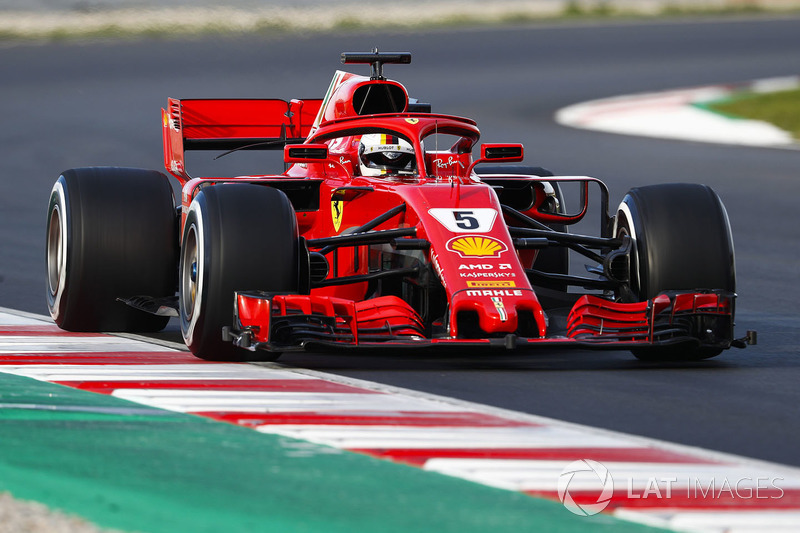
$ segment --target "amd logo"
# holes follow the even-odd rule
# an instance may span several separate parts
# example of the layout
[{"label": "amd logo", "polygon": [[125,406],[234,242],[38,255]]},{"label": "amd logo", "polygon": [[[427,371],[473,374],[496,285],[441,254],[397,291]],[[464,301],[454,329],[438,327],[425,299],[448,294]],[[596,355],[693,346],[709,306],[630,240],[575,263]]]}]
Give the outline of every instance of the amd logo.
[{"label": "amd logo", "polygon": [[461,270],[493,270],[496,268],[500,270],[511,270],[513,265],[509,264],[501,264],[497,265],[487,264],[462,264],[457,267]]}]

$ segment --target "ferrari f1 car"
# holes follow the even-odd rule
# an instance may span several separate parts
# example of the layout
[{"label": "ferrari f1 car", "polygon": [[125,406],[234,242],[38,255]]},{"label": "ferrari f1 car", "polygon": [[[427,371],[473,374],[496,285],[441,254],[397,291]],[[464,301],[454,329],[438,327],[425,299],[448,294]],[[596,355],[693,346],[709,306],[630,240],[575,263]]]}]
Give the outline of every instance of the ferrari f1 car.
[{"label": "ferrari f1 car", "polygon": [[[522,144],[479,144],[479,130],[471,119],[433,113],[430,105],[410,98],[404,86],[383,76],[383,65],[412,61],[409,53],[379,53],[342,53],[342,63],[372,65],[369,77],[338,71],[323,99],[316,100],[169,99],[162,116],[165,167],[182,187],[177,209],[169,179],[161,172],[123,168],[78,168],[62,173],[51,192],[47,222],[47,300],[51,316],[62,329],[88,331],[152,331],[164,328],[170,316],[178,316],[184,341],[197,357],[214,360],[265,360],[289,351],[357,348],[386,349],[525,349],[544,347],[625,349],[642,359],[700,360],[755,341],[754,332],[738,339],[734,336],[735,267],[733,243],[726,211],[719,197],[708,186],[678,183],[632,188],[611,216],[607,186],[589,176],[556,176],[543,168],[502,164],[523,162]],[[229,151],[282,148],[284,165],[281,173],[224,178],[190,176],[184,154],[191,149]],[[587,215],[590,189],[599,191],[599,228],[592,236],[569,230]],[[571,273],[570,255],[587,259],[587,273]],[[578,208],[568,212],[564,192],[567,185],[576,190]]]}]

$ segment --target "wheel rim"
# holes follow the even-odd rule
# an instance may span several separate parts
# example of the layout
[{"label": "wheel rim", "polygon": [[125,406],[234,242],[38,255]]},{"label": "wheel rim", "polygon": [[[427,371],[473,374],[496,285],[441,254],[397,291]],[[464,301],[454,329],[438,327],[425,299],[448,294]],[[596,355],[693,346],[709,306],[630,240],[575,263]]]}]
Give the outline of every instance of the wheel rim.
[{"label": "wheel rim", "polygon": [[189,320],[193,317],[197,295],[198,286],[197,279],[198,242],[196,228],[195,226],[191,226],[185,237],[185,241],[183,247],[181,262],[182,267],[181,272],[181,287],[180,296],[181,310],[185,318]]},{"label": "wheel rim", "polygon": [[62,223],[60,210],[57,205],[51,211],[50,218],[48,222],[47,245],[47,268],[48,286],[51,296],[55,296],[60,288],[62,276],[64,269],[64,245],[62,231]]}]

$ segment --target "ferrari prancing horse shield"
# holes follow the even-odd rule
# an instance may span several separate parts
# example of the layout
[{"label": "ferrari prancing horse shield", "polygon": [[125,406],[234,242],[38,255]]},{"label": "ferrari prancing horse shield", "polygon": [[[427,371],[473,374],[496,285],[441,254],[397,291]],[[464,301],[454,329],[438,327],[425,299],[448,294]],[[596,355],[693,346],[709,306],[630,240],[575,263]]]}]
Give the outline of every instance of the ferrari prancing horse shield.
[{"label": "ferrari prancing horse shield", "polygon": [[343,200],[331,200],[331,212],[334,229],[337,233],[340,228],[342,219],[344,202]]}]

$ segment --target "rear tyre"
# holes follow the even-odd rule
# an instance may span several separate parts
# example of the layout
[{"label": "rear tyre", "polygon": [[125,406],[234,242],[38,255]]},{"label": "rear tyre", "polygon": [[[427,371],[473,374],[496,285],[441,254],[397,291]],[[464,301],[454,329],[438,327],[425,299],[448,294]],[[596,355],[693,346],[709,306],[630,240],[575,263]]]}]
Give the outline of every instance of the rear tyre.
[{"label": "rear tyre", "polygon": [[[616,236],[630,235],[632,242],[630,277],[630,292],[640,301],[648,300],[665,291],[683,290],[716,289],[735,292],[735,266],[733,240],[726,210],[719,196],[710,188],[704,185],[675,183],[649,186],[631,189],[621,203],[617,215]],[[700,360],[718,355],[722,350],[714,348],[675,346],[633,350],[634,356],[644,360]]]},{"label": "rear tyre", "polygon": [[123,168],[95,167],[67,170],[58,178],[51,192],[48,209],[46,244],[47,300],[50,315],[60,328],[73,331],[159,331],[165,327],[170,318],[147,314],[119,302],[116,298],[143,295],[158,297],[174,295],[176,285],[177,243],[177,222],[173,192],[167,177],[157,171]]},{"label": "rear tyre", "polygon": [[298,232],[294,209],[284,193],[274,188],[250,184],[222,184],[203,189],[192,202],[184,225],[179,270],[179,309],[181,329],[185,342],[195,356],[209,360],[235,361],[276,359],[279,354],[260,351],[253,352],[236,347],[230,342],[223,341],[222,327],[232,325],[234,310],[234,291],[245,290],[298,293],[301,286]]}]

